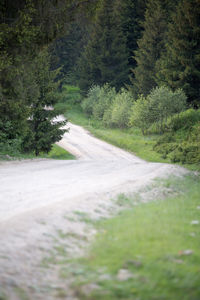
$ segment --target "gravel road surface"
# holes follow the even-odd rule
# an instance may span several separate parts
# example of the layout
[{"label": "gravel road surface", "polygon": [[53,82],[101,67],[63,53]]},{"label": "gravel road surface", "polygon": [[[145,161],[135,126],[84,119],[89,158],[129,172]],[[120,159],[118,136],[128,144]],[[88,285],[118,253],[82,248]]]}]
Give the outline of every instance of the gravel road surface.
[{"label": "gravel road surface", "polygon": [[[73,221],[73,217],[81,212],[93,216],[100,214],[104,216],[112,205],[110,199],[120,193],[129,193],[137,191],[151,182],[154,178],[166,176],[170,174],[183,174],[183,169],[171,165],[158,163],[148,163],[129,153],[95,138],[84,129],[79,126],[68,123],[69,131],[58,144],[76,156],[77,160],[70,161],[39,159],[22,161],[0,162],[0,295],[1,300],[1,291],[8,295],[9,300],[21,299],[25,290],[29,295],[28,299],[54,299],[54,296],[44,296],[49,287],[56,284],[58,276],[55,269],[46,269],[42,267],[41,262],[50,253],[56,238],[59,239],[59,233],[64,232],[88,238],[93,234],[92,230],[88,230],[80,220]],[[68,245],[70,256],[80,252],[81,244],[71,239],[64,242]],[[68,299],[75,299],[69,294]]]}]

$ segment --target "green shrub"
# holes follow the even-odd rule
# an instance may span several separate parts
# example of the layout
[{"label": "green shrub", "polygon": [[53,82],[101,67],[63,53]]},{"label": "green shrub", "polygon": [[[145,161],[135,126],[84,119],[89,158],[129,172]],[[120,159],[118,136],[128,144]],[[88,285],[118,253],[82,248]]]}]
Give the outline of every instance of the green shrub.
[{"label": "green shrub", "polygon": [[116,127],[123,128],[128,127],[130,115],[130,112],[133,101],[131,93],[127,91],[124,89],[122,89],[116,96],[111,107],[111,121],[112,125]]},{"label": "green shrub", "polygon": [[13,125],[10,121],[4,122],[0,120],[0,154],[5,155],[12,155],[21,151],[22,140],[15,134],[13,134]]},{"label": "green shrub", "polygon": [[143,132],[147,131],[147,130],[152,124],[156,124],[157,131],[162,132],[165,130],[167,123],[169,117],[184,110],[186,106],[186,97],[183,91],[179,89],[174,92],[167,87],[158,87],[153,89],[149,95],[145,98],[142,96],[134,103],[130,119],[130,123],[135,126],[137,126],[142,129]]},{"label": "green shrub", "polygon": [[101,87],[99,86],[95,86],[91,88],[90,87],[87,98],[84,99],[81,105],[82,108],[85,113],[89,116],[91,116],[93,114],[93,110],[95,103],[99,101],[99,96],[101,92]]},{"label": "green shrub", "polygon": [[108,109],[107,107],[107,111],[106,109],[103,116],[103,120],[102,121],[104,126],[107,127],[113,127],[114,125],[112,121],[112,107],[111,105]]},{"label": "green shrub", "polygon": [[[196,124],[188,130],[183,130],[182,128],[182,134],[173,132],[166,134],[159,138],[153,149],[162,155],[163,158],[169,157],[172,162],[180,162],[184,164],[186,163],[189,164],[196,164],[200,163],[200,122]],[[181,135],[181,140],[180,138]]]},{"label": "green shrub", "polygon": [[179,89],[173,92],[170,88],[162,86],[163,87],[158,87],[152,90],[151,92],[147,98],[149,102],[149,118],[151,123],[157,123],[157,128],[159,128],[160,132],[164,131],[167,124],[167,121],[169,117],[182,111],[185,110],[186,106],[186,102],[187,98],[184,93],[181,89]]},{"label": "green shrub", "polygon": [[182,128],[183,129],[188,129],[195,125],[198,122],[200,122],[200,109],[196,110],[192,109],[188,109],[188,110],[181,112],[181,113],[174,116],[173,117],[170,121],[168,125],[171,130],[176,131]]},{"label": "green shrub", "polygon": [[12,155],[19,154],[21,151],[21,147],[22,143],[21,139],[15,138],[16,139],[12,139],[2,142],[0,142],[0,154],[3,155]]},{"label": "green shrub", "polygon": [[95,119],[99,120],[103,120],[103,117],[105,112],[112,104],[114,97],[115,99],[116,93],[116,92],[114,88],[112,88],[107,84],[104,85],[104,86],[100,88],[100,92],[99,94],[98,101],[96,101],[93,107],[93,115]]},{"label": "green shrub", "polygon": [[103,120],[103,117],[106,110],[111,106],[112,102],[116,95],[116,92],[114,88],[112,88],[107,84],[106,83],[103,87],[97,86],[92,87],[89,91],[88,94],[87,98],[83,101],[81,107],[82,105],[83,110],[88,116],[92,116],[97,120]]},{"label": "green shrub", "polygon": [[198,144],[196,143],[184,142],[179,145],[177,143],[177,145],[176,149],[169,154],[169,158],[170,158],[172,162],[178,162],[191,164],[194,163],[200,163],[200,148]]},{"label": "green shrub", "polygon": [[64,85],[62,88],[62,94],[61,92],[62,101],[60,102],[64,102],[67,103],[65,102],[72,104],[77,104],[81,102],[81,99],[80,88],[76,86],[68,85]]},{"label": "green shrub", "polygon": [[151,124],[151,122],[149,116],[149,103],[147,99],[143,96],[141,95],[139,99],[134,103],[131,109],[129,123],[132,127],[133,126],[140,128],[144,135],[147,131],[147,130]]}]

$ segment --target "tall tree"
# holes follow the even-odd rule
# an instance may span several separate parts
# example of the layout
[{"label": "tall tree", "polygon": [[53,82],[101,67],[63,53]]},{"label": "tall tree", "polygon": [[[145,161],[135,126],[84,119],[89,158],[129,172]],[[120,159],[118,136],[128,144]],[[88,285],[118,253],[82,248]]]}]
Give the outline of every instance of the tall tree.
[{"label": "tall tree", "polygon": [[129,65],[130,69],[135,67],[136,66],[136,62],[133,56],[133,51],[137,50],[138,46],[137,41],[141,38],[143,29],[143,25],[142,24],[144,20],[144,17],[146,5],[146,0],[124,0],[121,4],[121,14],[122,26],[123,32],[126,37],[127,44],[127,48],[129,52]]},{"label": "tall tree", "polygon": [[173,15],[172,22],[169,26],[168,36],[166,46],[166,52],[158,63],[157,68],[157,80],[158,84],[165,84],[174,89],[179,88],[183,88],[188,98],[189,103],[195,106],[200,106],[200,0],[182,0],[177,7],[175,14]]},{"label": "tall tree", "polygon": [[77,64],[78,60],[81,55],[83,47],[85,46],[88,40],[88,29],[90,21],[83,19],[79,14],[79,18],[71,24],[63,37],[59,38],[53,43],[52,43],[50,47],[51,59],[51,68],[53,69],[60,68],[59,79],[62,85],[65,81],[69,83],[74,84],[76,80],[76,72]]},{"label": "tall tree", "polygon": [[29,114],[31,105],[30,98],[31,93],[37,95],[37,86],[33,84],[31,78],[34,74],[32,68],[32,62],[35,58],[40,50],[63,32],[65,25],[74,20],[76,13],[85,7],[87,12],[91,7],[96,6],[96,0],[76,0],[78,1],[68,0],[59,1],[51,0],[18,0],[14,1],[10,0],[2,0],[0,4],[0,139],[8,140],[19,139],[23,139],[27,129],[27,121]]},{"label": "tall tree", "polygon": [[149,0],[147,3],[147,8],[145,14],[145,19],[143,23],[144,30],[141,38],[138,42],[138,48],[135,52],[134,58],[137,62],[137,66],[132,70],[134,75],[134,79],[132,81],[134,88],[136,94],[142,94],[146,95],[157,85],[155,75],[155,68],[157,60],[159,59],[164,49],[167,25],[170,13],[171,1],[167,0]]},{"label": "tall tree", "polygon": [[103,0],[101,6],[98,11],[93,29],[90,36],[90,40],[84,50],[79,66],[79,71],[80,77],[79,82],[80,88],[84,91],[86,91],[94,84],[102,85],[108,83],[112,86],[116,87],[116,89],[120,89],[127,81],[128,77],[128,57],[129,55],[126,46],[126,38],[123,33],[120,15],[120,5],[115,6],[115,0]]},{"label": "tall tree", "polygon": [[34,73],[34,82],[38,92],[32,100],[31,102],[30,115],[28,122],[29,126],[29,130],[24,138],[23,147],[25,151],[34,151],[37,156],[41,152],[46,152],[48,153],[51,149],[53,143],[60,140],[62,136],[67,130],[61,129],[66,123],[65,121],[56,121],[55,118],[61,113],[53,108],[59,99],[57,89],[59,83],[54,81],[57,74],[57,71],[50,71],[50,58],[48,52],[45,50],[41,51],[33,63]]}]

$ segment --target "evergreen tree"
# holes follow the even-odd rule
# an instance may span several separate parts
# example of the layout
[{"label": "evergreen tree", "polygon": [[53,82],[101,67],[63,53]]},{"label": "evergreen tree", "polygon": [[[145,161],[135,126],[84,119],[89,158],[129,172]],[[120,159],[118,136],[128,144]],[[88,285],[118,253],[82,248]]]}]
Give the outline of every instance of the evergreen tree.
[{"label": "evergreen tree", "polygon": [[29,102],[31,95],[35,93],[32,83],[32,73],[28,71],[29,65],[29,59],[33,57],[33,48],[32,43],[34,43],[37,32],[37,27],[31,25],[35,12],[32,4],[22,5],[23,9],[18,12],[18,17],[16,16],[17,12],[16,7],[13,7],[11,2],[7,4],[11,10],[6,10],[6,2],[1,8],[1,18],[2,22],[0,26],[1,33],[0,38],[0,135],[2,143],[12,144],[12,141],[18,139],[22,139],[27,130],[27,119],[29,115]]},{"label": "evergreen tree", "polygon": [[126,36],[123,34],[122,25],[120,21],[120,6],[115,4],[115,0],[103,0],[101,6],[98,11],[95,23],[88,43],[84,50],[79,66],[79,83],[80,87],[83,91],[87,91],[92,85],[96,84],[101,86],[107,82],[118,90],[127,82],[128,76],[128,52],[126,46]]},{"label": "evergreen tree", "polygon": [[179,88],[183,89],[188,97],[188,102],[195,106],[200,106],[200,0],[184,0],[179,3],[176,13],[173,16],[172,22],[169,26],[168,38],[166,45],[167,50],[158,63],[157,68],[157,82],[160,84],[166,84],[174,89]]},{"label": "evergreen tree", "polygon": [[48,44],[64,31],[66,26],[73,21],[78,12],[89,13],[91,8],[95,7],[97,1],[89,0],[88,1],[80,0],[76,1],[70,0],[57,1],[53,0],[1,0],[0,7],[0,143],[6,140],[10,142],[16,139],[23,139],[27,129],[27,121],[31,105],[30,101],[31,95],[35,98],[38,91],[37,86],[31,78],[35,76],[32,67],[32,62],[43,47]]},{"label": "evergreen tree", "polygon": [[160,57],[164,49],[166,32],[167,24],[169,18],[171,1],[167,0],[149,0],[147,4],[147,8],[145,14],[145,19],[143,23],[144,31],[142,37],[138,42],[138,48],[135,52],[134,58],[137,62],[137,66],[133,70],[134,79],[132,81],[134,88],[136,94],[142,94],[146,95],[156,86],[155,71],[156,62]]},{"label": "evergreen tree", "polygon": [[34,70],[35,79],[35,83],[38,89],[38,95],[32,100],[31,105],[29,122],[29,130],[24,140],[23,147],[25,151],[34,151],[37,156],[41,152],[47,152],[47,153],[51,150],[52,144],[60,140],[66,131],[67,130],[61,129],[66,123],[66,121],[56,121],[55,119],[60,113],[59,111],[55,110],[53,106],[57,103],[58,99],[58,95],[57,91],[59,83],[53,82],[57,74],[57,71],[50,71],[50,59],[47,51],[42,51],[38,56],[33,64]]},{"label": "evergreen tree", "polygon": [[74,84],[76,80],[76,69],[78,60],[82,52],[82,50],[86,43],[88,39],[88,28],[89,24],[85,23],[85,21],[80,21],[80,19],[71,24],[66,34],[62,37],[58,39],[50,46],[51,60],[51,68],[54,69],[60,68],[60,71],[57,80],[61,81],[61,85],[64,82]]},{"label": "evergreen tree", "polygon": [[133,51],[137,50],[138,46],[137,41],[141,38],[143,29],[142,22],[143,24],[146,5],[146,0],[125,0],[120,4],[122,5],[121,12],[122,26],[123,32],[126,37],[127,43],[126,43],[128,51],[129,51],[129,65],[130,69],[135,68],[136,64],[136,62],[133,56]]}]

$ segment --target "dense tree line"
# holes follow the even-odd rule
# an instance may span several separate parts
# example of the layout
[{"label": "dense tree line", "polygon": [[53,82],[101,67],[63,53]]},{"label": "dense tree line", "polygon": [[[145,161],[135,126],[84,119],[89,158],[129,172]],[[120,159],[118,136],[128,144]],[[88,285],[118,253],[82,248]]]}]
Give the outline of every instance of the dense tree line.
[{"label": "dense tree line", "polygon": [[[51,120],[60,112],[46,110],[46,106],[54,105],[59,99],[58,89],[64,83],[76,83],[81,88],[82,94],[86,94],[92,86],[108,84],[118,92],[123,87],[129,88],[135,100],[141,95],[147,97],[155,87],[167,86],[174,91],[179,88],[183,89],[187,96],[188,105],[195,107],[200,105],[199,91],[200,87],[200,0],[82,0],[65,0],[61,1],[49,0],[28,0],[20,1],[2,0],[0,6],[0,147],[5,144],[17,147],[24,151],[35,151],[36,155],[41,151],[49,151],[52,143],[61,137],[63,132],[58,128],[64,123],[56,124]],[[45,131],[52,137],[44,141]],[[120,102],[123,97],[119,96],[117,108]],[[45,142],[48,146],[44,147]]]},{"label": "dense tree line", "polygon": [[200,34],[200,4],[198,0],[149,0],[145,1],[129,0],[112,0],[114,1],[103,0],[96,13],[93,23],[88,32],[89,38],[87,43],[83,49],[79,64],[77,81],[82,90],[87,92],[90,87],[97,84],[101,86],[107,83],[119,90],[123,86],[128,85],[136,97],[140,94],[147,95],[157,86],[165,85],[173,89],[179,88],[183,88],[188,98],[188,104],[195,106],[200,105],[199,94]]},{"label": "dense tree line", "polygon": [[20,1],[2,0],[0,6],[0,18],[1,22],[0,27],[0,148],[3,149],[25,151],[34,151],[37,156],[42,151],[48,152],[51,148],[52,143],[60,139],[65,130],[59,128],[65,124],[62,122],[53,122],[54,117],[60,112],[53,110],[48,110],[47,107],[55,104],[58,98],[57,92],[58,84],[55,84],[55,78],[58,77],[58,72],[50,68],[50,60],[49,53],[46,49],[53,40],[66,31],[70,23],[74,21],[78,13],[85,11],[85,14],[90,14],[95,6],[96,1],[86,0],[73,1],[69,0],[62,1],[46,0],[35,1],[29,0]]}]

